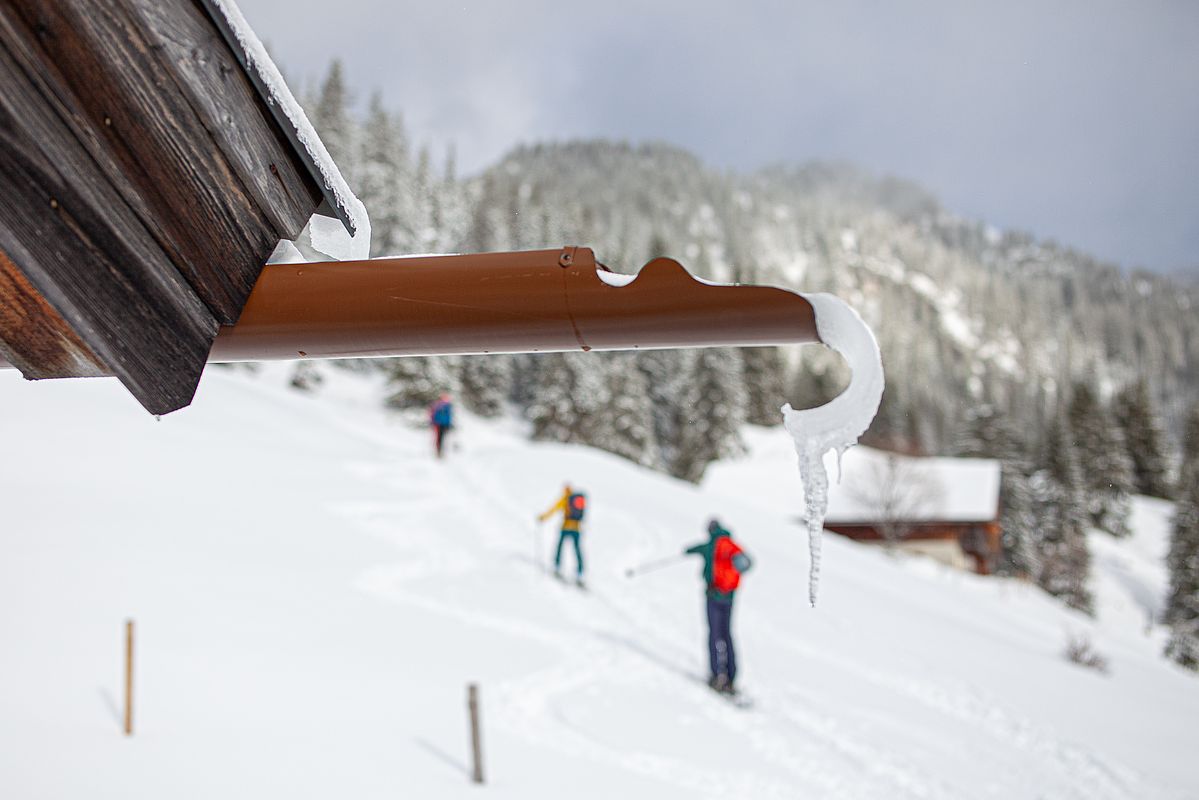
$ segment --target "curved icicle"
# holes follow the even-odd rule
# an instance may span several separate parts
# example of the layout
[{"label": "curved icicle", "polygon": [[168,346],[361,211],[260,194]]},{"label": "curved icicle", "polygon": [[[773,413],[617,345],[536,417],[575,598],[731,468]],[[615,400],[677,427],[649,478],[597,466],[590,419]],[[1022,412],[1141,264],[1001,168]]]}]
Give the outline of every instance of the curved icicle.
[{"label": "curved icicle", "polygon": [[820,341],[845,357],[852,373],[850,384],[843,392],[826,404],[811,409],[795,410],[789,404],[782,406],[785,427],[794,440],[805,497],[805,523],[808,531],[810,556],[809,601],[815,607],[819,586],[821,555],[821,534],[828,504],[829,479],[824,463],[824,455],[833,449],[837,452],[838,464],[843,453],[866,431],[878,410],[884,386],[884,377],[879,348],[873,333],[856,311],[837,297],[827,294],[804,295],[814,309]]}]

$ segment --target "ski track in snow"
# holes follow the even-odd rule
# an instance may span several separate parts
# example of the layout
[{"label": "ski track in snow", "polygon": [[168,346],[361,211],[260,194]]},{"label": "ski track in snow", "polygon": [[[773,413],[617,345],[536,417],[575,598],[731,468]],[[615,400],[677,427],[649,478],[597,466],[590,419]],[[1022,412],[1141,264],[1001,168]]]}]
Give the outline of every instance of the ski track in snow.
[{"label": "ski track in snow", "polygon": [[[1090,798],[1113,798],[1159,796],[1158,789],[1134,771],[1107,758],[1098,757],[1084,749],[1062,743],[1030,721],[1014,717],[1005,712],[996,698],[987,696],[976,688],[943,679],[937,684],[909,679],[864,665],[854,660],[834,657],[823,651],[805,645],[768,622],[756,622],[753,627],[809,660],[832,661],[839,670],[851,673],[863,681],[883,687],[894,694],[907,696],[934,710],[985,731],[1000,744],[1018,748],[1045,768],[1065,763],[1070,765],[1071,784],[1057,786],[1051,796]],[[778,703],[791,716],[799,714],[805,703]],[[840,724],[828,719],[824,724]],[[842,736],[847,742],[855,737]],[[952,791],[944,796],[955,796]]]},{"label": "ski track in snow", "polygon": [[[561,660],[552,666],[494,688],[499,707],[491,712],[502,728],[535,745],[668,782],[681,789],[706,796],[794,798],[796,780],[781,781],[724,769],[698,769],[692,760],[643,754],[633,756],[592,736],[560,713],[572,696],[607,676],[621,674],[629,686],[648,682],[658,690],[696,706],[713,723],[738,731],[769,761],[785,768],[795,779],[847,797],[874,797],[894,783],[897,767],[887,771],[887,780],[870,786],[864,793],[847,793],[834,746],[815,753],[780,740],[751,715],[761,712],[733,708],[723,699],[710,697],[694,642],[684,642],[664,623],[649,623],[659,612],[591,590],[585,594],[547,578],[538,582],[539,593],[566,612],[574,631],[565,637],[560,628],[533,624],[486,612],[468,601],[461,606],[435,601],[406,585],[410,580],[464,576],[481,566],[471,550],[440,539],[422,547],[419,531],[437,529],[426,521],[429,516],[444,518],[458,513],[440,494],[431,480],[423,484],[386,479],[387,465],[358,464],[354,470],[359,477],[380,479],[389,488],[403,489],[407,497],[398,502],[342,505],[337,510],[370,534],[392,540],[408,554],[403,563],[372,568],[357,583],[364,591],[462,622],[525,638],[556,649]],[[521,555],[510,531],[530,527],[531,514],[478,478],[478,471],[462,461],[435,465],[458,479],[493,512],[485,519],[466,520],[489,547],[491,556]],[[654,655],[634,638],[617,632],[631,630],[671,656]],[[879,754],[859,753],[853,760],[855,770],[875,762]],[[608,620],[597,621],[596,606],[608,612]],[[508,520],[508,526],[496,521],[498,508]],[[652,544],[657,539],[649,532],[643,538]],[[828,766],[814,771],[814,763]]]},{"label": "ski track in snow", "polygon": [[[548,552],[535,588],[539,595],[562,611],[571,625],[543,625],[480,609],[468,595],[460,605],[434,600],[408,583],[467,577],[493,558],[530,562],[529,551],[516,532],[535,533],[548,550],[550,524],[534,529],[531,510],[514,501],[467,459],[451,458],[420,474],[396,474],[394,461],[351,465],[357,477],[378,482],[389,502],[341,505],[337,510],[371,535],[382,537],[405,549],[404,561],[368,569],[357,584],[363,591],[467,624],[534,641],[558,652],[557,663],[495,687],[494,723],[532,745],[668,782],[682,790],[716,797],[794,797],[798,785],[839,797],[956,798],[961,788],[933,780],[901,755],[864,744],[842,716],[818,712],[811,693],[793,687],[787,692],[754,692],[759,703],[747,712],[710,695],[703,683],[706,671],[696,642],[683,639],[671,619],[679,612],[618,592],[611,594],[591,588],[586,594],[548,578]],[[1161,791],[1130,769],[1057,740],[1028,721],[1008,715],[995,700],[970,687],[908,679],[812,648],[770,622],[754,619],[745,624],[750,635],[771,639],[807,659],[829,661],[861,680],[908,697],[940,713],[982,730],[999,742],[1025,752],[1036,764],[1022,768],[1052,774],[1053,767],[1068,764],[1072,783],[1053,785],[1052,797],[1115,798],[1162,796]],[[712,723],[737,732],[768,762],[789,773],[787,781],[715,769],[697,769],[694,761],[645,753],[632,755],[589,734],[562,712],[580,692],[617,674],[617,685],[649,685],[693,709]],[[617,520],[645,544],[635,557],[662,552],[661,537],[630,515],[620,514]],[[457,481],[487,514],[464,515],[439,485],[443,480]],[[476,535],[483,547],[460,544],[437,535],[447,519],[459,519],[456,529]],[[779,721],[803,735],[783,739],[777,735]]]}]

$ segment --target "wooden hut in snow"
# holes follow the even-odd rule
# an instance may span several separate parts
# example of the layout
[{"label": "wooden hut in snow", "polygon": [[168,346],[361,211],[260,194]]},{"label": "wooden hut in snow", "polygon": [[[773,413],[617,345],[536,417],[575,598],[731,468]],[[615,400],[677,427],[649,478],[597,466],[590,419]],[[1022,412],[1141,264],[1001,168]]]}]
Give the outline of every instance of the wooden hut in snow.
[{"label": "wooden hut in snow", "polygon": [[[908,457],[860,446],[849,449],[842,458],[839,482],[837,465],[831,455],[825,460],[830,469],[830,493],[825,529],[861,542],[873,544],[891,543],[896,549],[923,553],[953,566],[985,574],[991,571],[1001,551],[1001,527],[998,521],[1000,463],[986,459]],[[803,521],[804,499],[795,471],[795,451],[790,438],[781,430],[750,429],[746,435],[751,457],[718,462],[710,466],[703,483],[706,488],[738,498],[752,497],[754,503]]]},{"label": "wooden hut in snow", "polygon": [[831,489],[825,529],[861,542],[887,544],[906,551],[923,553],[952,566],[988,575],[1001,551],[1001,527],[999,517],[1000,462],[991,459],[909,457],[862,447],[851,450],[844,456],[842,481]]}]

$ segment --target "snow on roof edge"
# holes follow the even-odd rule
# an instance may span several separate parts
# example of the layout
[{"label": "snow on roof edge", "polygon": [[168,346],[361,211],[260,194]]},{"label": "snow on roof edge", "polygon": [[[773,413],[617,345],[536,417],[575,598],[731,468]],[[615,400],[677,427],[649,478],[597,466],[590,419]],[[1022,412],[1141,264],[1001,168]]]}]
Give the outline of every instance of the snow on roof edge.
[{"label": "snow on roof edge", "polygon": [[[369,250],[370,224],[365,206],[352,191],[300,105],[291,92],[277,67],[233,0],[202,0],[204,6],[258,89],[275,117],[296,145],[306,164],[321,187],[322,193],[354,241],[356,251]],[[365,249],[360,238],[365,239]]]},{"label": "snow on roof edge", "polygon": [[[859,445],[846,452],[842,461],[842,480],[830,483],[826,524],[851,524],[878,521],[877,492],[871,489],[887,476],[886,468],[893,457],[906,484],[915,480],[926,488],[903,501],[903,518],[910,521],[967,523],[990,522],[998,518],[1002,465],[998,460],[982,458],[903,456]],[[784,430],[747,426],[743,434],[749,453],[714,462],[705,473],[703,486],[730,497],[755,496],[757,504],[781,512],[789,518],[804,518],[806,502],[802,489],[794,484],[794,446]],[[826,467],[835,475],[837,471],[835,452],[825,456]]]},{"label": "snow on roof edge", "polygon": [[[1001,462],[990,458],[933,456],[904,456],[862,447],[856,456],[867,459],[892,458],[916,471],[907,478],[929,480],[939,488],[938,496],[931,497],[912,513],[910,521],[919,524],[944,523],[983,523],[998,520],[1002,470]],[[877,510],[862,507],[861,498],[852,498],[852,492],[844,492],[826,518],[827,523],[841,525],[876,524],[880,520]]]}]

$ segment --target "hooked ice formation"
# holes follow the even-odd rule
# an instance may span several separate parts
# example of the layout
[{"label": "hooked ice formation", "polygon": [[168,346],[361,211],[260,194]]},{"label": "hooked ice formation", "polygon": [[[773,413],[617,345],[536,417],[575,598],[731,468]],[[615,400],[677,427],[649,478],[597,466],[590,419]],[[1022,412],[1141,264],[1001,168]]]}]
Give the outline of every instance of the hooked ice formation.
[{"label": "hooked ice formation", "polygon": [[828,451],[836,450],[839,465],[841,456],[865,432],[878,410],[884,386],[884,379],[880,351],[873,333],[856,311],[831,294],[804,294],[805,298],[814,308],[817,331],[822,342],[845,358],[853,373],[849,386],[830,402],[812,409],[795,410],[788,403],[782,407],[785,427],[794,440],[803,485],[810,554],[809,601],[815,607],[819,581],[821,550],[821,534],[828,504],[829,481],[823,458]]}]

